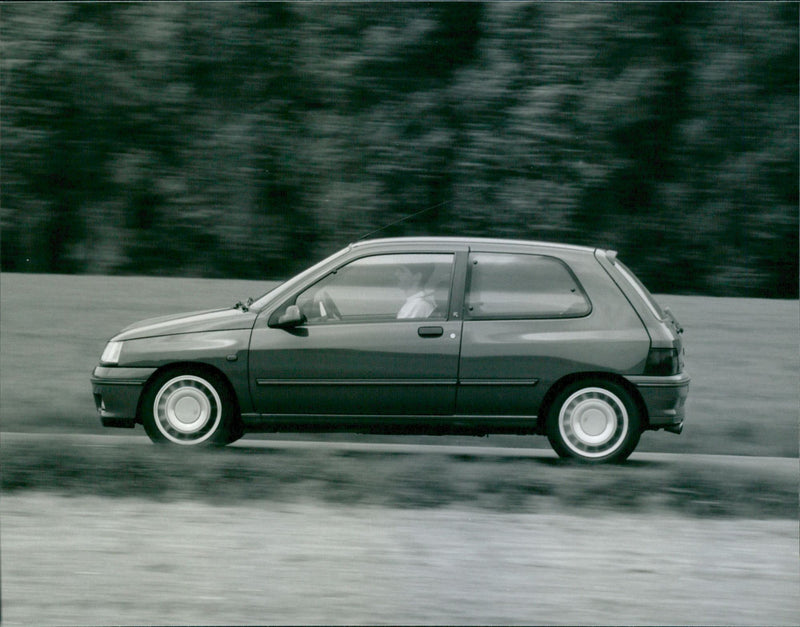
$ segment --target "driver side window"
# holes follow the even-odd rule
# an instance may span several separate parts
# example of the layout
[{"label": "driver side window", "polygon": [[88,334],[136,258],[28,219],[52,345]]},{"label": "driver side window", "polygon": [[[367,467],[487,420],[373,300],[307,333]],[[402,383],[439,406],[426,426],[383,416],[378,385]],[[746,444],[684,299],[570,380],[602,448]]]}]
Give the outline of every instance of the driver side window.
[{"label": "driver side window", "polygon": [[295,302],[309,325],[335,323],[392,321],[400,319],[420,319],[441,320],[446,318],[449,304],[453,259],[453,254],[395,254],[391,255],[377,255],[360,258],[338,269],[298,295]]}]

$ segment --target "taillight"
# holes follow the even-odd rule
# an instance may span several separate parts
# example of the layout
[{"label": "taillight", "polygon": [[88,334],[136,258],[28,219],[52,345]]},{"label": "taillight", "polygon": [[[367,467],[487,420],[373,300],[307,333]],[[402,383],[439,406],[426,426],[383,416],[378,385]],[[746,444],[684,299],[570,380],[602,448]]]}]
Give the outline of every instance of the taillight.
[{"label": "taillight", "polygon": [[658,348],[651,348],[648,355],[645,367],[645,375],[667,376],[679,374],[681,370],[681,361],[678,349]]}]

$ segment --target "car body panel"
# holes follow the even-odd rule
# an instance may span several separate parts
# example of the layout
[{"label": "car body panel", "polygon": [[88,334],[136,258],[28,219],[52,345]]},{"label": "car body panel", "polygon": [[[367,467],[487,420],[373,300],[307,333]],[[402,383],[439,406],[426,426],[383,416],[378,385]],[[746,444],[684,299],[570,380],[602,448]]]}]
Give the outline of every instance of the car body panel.
[{"label": "car body panel", "polygon": [[636,372],[646,354],[649,343],[643,327],[611,331],[586,328],[588,320],[583,319],[579,322],[568,320],[517,320],[465,321],[457,412],[484,414],[497,412],[500,405],[504,414],[536,414],[544,395],[553,383],[565,376],[576,373],[609,372],[619,373]]},{"label": "car body panel", "polygon": [[[265,416],[273,416],[277,425],[282,416],[302,414],[319,416],[338,415],[385,417],[389,415],[410,416],[418,415],[441,416],[454,414],[461,335],[460,309],[463,296],[463,281],[466,247],[458,240],[417,242],[397,241],[388,251],[385,246],[367,242],[350,245],[346,254],[334,256],[330,264],[320,264],[291,290],[278,290],[264,307],[253,329],[250,352],[250,388],[255,410]],[[336,323],[328,325],[305,325],[296,329],[271,328],[268,323],[287,300],[347,264],[377,254],[402,254],[408,252],[426,254],[453,254],[450,307],[455,311],[445,312],[445,320],[396,320],[360,323]],[[360,423],[368,422],[370,418],[361,418]]]},{"label": "car body panel", "polygon": [[171,315],[144,320],[129,326],[118,333],[113,339],[117,341],[122,341],[161,336],[199,332],[210,332],[220,330],[251,329],[257,313],[238,309],[226,308]]},{"label": "car body panel", "polygon": [[[609,255],[604,251],[596,251],[595,256],[598,261],[623,294],[630,305],[645,325],[651,338],[651,344],[653,348],[682,348],[680,333],[680,328],[674,318],[665,314],[663,317],[656,311],[649,307],[635,286],[623,276],[616,261],[616,254]],[[652,298],[648,293],[647,297]]]},{"label": "car body panel", "polygon": [[645,376],[627,376],[626,380],[636,386],[647,409],[649,428],[662,428],[682,427],[686,415],[685,406],[688,395],[690,379],[687,373],[683,372],[669,377]]},{"label": "car body panel", "polygon": [[[253,411],[247,380],[247,355],[251,332],[249,328],[172,334],[125,340],[118,367],[98,366],[94,371],[92,381],[94,394],[102,397],[107,411],[119,418],[133,418],[137,416],[138,402],[118,406],[120,391],[116,389],[121,385],[114,373],[120,371],[134,373],[141,380],[138,384],[139,394],[152,375],[161,368],[181,364],[192,364],[211,368],[224,374],[235,393],[242,412]],[[196,325],[195,315],[190,315],[189,327]],[[172,329],[183,328],[175,319]],[[129,390],[125,392],[127,399],[133,392]],[[212,327],[217,322],[215,317],[211,322]],[[120,341],[118,334],[113,340]],[[254,320],[255,314],[248,318]]]},{"label": "car body panel", "polygon": [[[253,329],[250,351],[250,384],[255,410],[265,414],[415,414],[448,415],[454,412],[461,329],[461,323],[448,321],[398,321],[383,323],[317,325],[291,330],[269,328],[263,315]],[[437,336],[421,337],[419,331],[427,328],[436,330]]]},{"label": "car body panel", "polygon": [[[530,246],[520,243],[474,242],[470,251],[551,255],[557,252],[557,258],[566,263],[591,304],[589,315],[574,317],[512,320],[471,320],[466,312],[457,410],[461,413],[493,414],[500,405],[504,414],[536,415],[546,393],[555,382],[570,374],[608,372],[620,374],[641,372],[651,340],[642,322],[621,293],[608,290],[608,278],[585,248],[573,247]],[[530,380],[532,385],[520,384]]]},{"label": "car body panel", "polygon": [[154,367],[141,368],[109,367],[100,365],[94,369],[91,379],[95,404],[104,426],[133,427],[135,423],[136,411],[143,387],[148,379],[158,369]]}]

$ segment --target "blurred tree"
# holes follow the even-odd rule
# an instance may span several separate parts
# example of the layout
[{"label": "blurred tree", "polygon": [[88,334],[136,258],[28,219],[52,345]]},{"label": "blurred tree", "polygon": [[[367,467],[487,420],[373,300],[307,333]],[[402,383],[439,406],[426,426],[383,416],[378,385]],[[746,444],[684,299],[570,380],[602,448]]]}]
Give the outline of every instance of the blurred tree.
[{"label": "blurred tree", "polygon": [[254,278],[284,276],[357,237],[425,209],[432,208],[375,235],[438,233],[538,238],[613,247],[656,291],[790,297],[798,295],[798,4],[405,3],[384,4],[247,3],[5,4],[0,8],[3,94],[1,160],[2,269],[6,271],[140,273]]}]

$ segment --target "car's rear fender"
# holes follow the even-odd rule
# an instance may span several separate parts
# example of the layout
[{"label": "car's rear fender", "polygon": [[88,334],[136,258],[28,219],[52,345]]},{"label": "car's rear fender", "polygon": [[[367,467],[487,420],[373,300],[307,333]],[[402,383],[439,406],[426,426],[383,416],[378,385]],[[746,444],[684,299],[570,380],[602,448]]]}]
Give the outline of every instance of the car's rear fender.
[{"label": "car's rear fender", "polygon": [[544,396],[537,415],[537,431],[542,434],[546,433],[546,420],[554,400],[562,390],[576,381],[585,380],[605,380],[620,385],[628,392],[639,410],[642,431],[650,428],[648,410],[643,398],[637,387],[620,374],[599,371],[601,372],[586,372],[572,373],[560,379],[550,386]]}]

